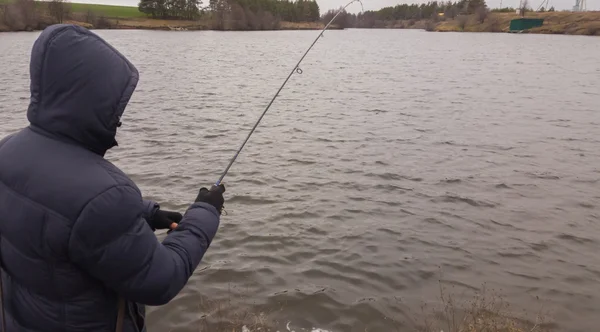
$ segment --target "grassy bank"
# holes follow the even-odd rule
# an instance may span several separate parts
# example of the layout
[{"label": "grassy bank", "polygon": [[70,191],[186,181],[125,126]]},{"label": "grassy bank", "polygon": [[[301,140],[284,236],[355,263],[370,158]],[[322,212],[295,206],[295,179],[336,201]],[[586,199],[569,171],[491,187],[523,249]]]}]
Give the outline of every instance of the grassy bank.
[{"label": "grassy bank", "polygon": [[[215,29],[215,25],[209,13],[202,14],[196,20],[166,19],[152,19],[134,7],[77,3],[66,3],[69,9],[62,22],[71,23],[94,29],[140,29],[163,30],[206,30]],[[488,13],[484,17],[477,15],[459,15],[452,19],[441,16],[434,19],[378,21],[372,28],[407,29],[422,29],[441,32],[508,32],[510,21],[520,16],[515,13]],[[58,23],[57,19],[49,14],[48,2],[21,0],[0,0],[0,31],[23,31],[40,30],[51,24]],[[524,31],[524,33],[534,33],[580,35],[600,35],[600,11],[594,12],[527,12],[526,17],[544,19],[544,26]],[[255,17],[245,19],[242,14],[242,21],[234,16],[221,22],[219,30],[315,30],[324,28],[322,22],[294,22],[278,21],[273,18]],[[334,24],[331,28],[339,28]]]},{"label": "grassy bank", "polygon": [[[102,24],[87,22],[83,19],[66,19],[63,23],[80,25],[89,29],[130,29],[153,30],[172,30],[177,31],[212,30],[212,21],[208,19],[200,20],[174,20],[152,19],[142,17],[140,18],[96,18],[96,20],[102,20]],[[323,24],[312,22],[284,22],[279,22],[279,27],[274,30],[319,30],[323,28]],[[24,29],[13,29],[8,27],[0,22],[0,32],[23,31],[27,31],[40,30],[53,23],[52,20],[48,19],[41,23],[38,28]],[[339,29],[333,26],[329,29]]]},{"label": "grassy bank", "polygon": [[[51,15],[52,11],[48,2],[21,0],[0,0],[0,32],[15,31],[27,31],[40,30],[52,24],[59,23],[71,23],[94,29],[138,29],[161,30],[205,30],[214,29],[215,25],[210,13],[201,14],[195,20],[171,19],[160,19],[150,18],[136,7],[76,3],[64,3],[65,13],[63,19],[57,19],[56,15]],[[231,17],[222,19],[219,30],[314,30],[323,28],[323,24],[319,22],[295,22],[277,21],[272,17],[256,16],[252,15],[249,19],[243,18],[244,22],[241,29],[239,17]]]},{"label": "grassy bank", "polygon": [[[208,14],[196,20],[166,19],[156,19],[147,17],[145,14],[140,12],[137,7],[116,6],[78,3],[71,3],[74,18],[82,18],[82,15],[92,12],[99,16],[104,16],[111,24],[111,28],[118,29],[143,29],[166,30],[208,30],[212,28],[212,20]],[[283,30],[307,30],[322,29],[324,25],[318,22],[288,22],[282,21],[277,28]],[[77,24],[82,21],[71,20],[71,22]]]},{"label": "grassy bank", "polygon": [[[445,19],[441,17],[435,20],[428,19],[418,20],[401,20],[380,22],[377,28],[400,29],[424,29],[429,31],[446,32],[509,32],[510,21],[521,17],[515,13],[506,13],[488,12],[484,17],[477,15],[460,15],[452,19]],[[527,18],[544,18],[544,26],[523,31],[523,33],[554,34],[579,35],[593,35],[600,36],[600,11],[594,12],[529,12],[524,16]]]},{"label": "grassy bank", "polygon": [[[191,31],[196,30],[212,30],[212,22],[209,18],[198,20],[174,20],[154,19],[143,17],[140,18],[113,18],[107,19],[111,29],[135,29],[158,30],[187,30]],[[276,30],[314,30],[323,28],[322,24],[315,22],[280,22]],[[97,27],[82,21],[70,20],[65,22],[81,25],[90,28],[97,28]]]},{"label": "grassy bank", "polygon": [[[544,22],[542,27],[535,28],[523,31],[523,33],[559,34],[576,35],[600,35],[600,12],[530,12],[525,15],[526,18],[543,18]],[[510,20],[521,17],[514,13],[489,13],[482,23],[476,15],[464,16],[460,16],[452,20],[443,21],[435,23],[429,23],[429,30],[445,32],[449,31],[458,32],[509,32]]]},{"label": "grassy bank", "polygon": [[73,13],[86,13],[90,10],[98,15],[109,17],[116,17],[125,19],[130,18],[144,18],[147,16],[145,14],[140,12],[137,7],[120,6],[108,5],[92,4],[76,3],[71,3],[71,9]]}]

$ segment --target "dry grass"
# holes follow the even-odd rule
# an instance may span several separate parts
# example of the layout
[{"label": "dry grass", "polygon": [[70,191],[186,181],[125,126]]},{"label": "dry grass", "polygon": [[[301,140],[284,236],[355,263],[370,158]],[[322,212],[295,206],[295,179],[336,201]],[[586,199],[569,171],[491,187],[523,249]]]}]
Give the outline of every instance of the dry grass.
[{"label": "dry grass", "polygon": [[[544,18],[544,26],[524,31],[528,33],[560,34],[585,35],[600,35],[600,10],[593,12],[546,12],[542,13],[534,12],[527,12],[526,18]],[[483,23],[479,23],[473,16],[469,19],[464,28],[465,32],[508,32],[511,19],[520,18],[516,13],[490,13],[489,18]],[[441,23],[437,26],[436,31],[446,32],[447,31],[462,31],[459,20],[455,19],[446,21]]]},{"label": "dry grass", "polygon": [[275,331],[276,321],[270,318],[274,311],[266,312],[257,311],[254,306],[248,303],[244,292],[240,295],[234,295],[233,289],[229,288],[227,292],[227,298],[223,300],[209,300],[205,298],[201,298],[198,304],[198,308],[201,313],[201,318],[196,329],[201,332],[254,332],[258,331],[263,332],[268,332]]},{"label": "dry grass", "polygon": [[[66,22],[94,29],[139,29],[162,30],[208,30],[213,28],[213,22],[209,16],[205,16],[198,20],[178,20],[152,19],[141,13],[134,7],[83,4],[77,3],[69,3],[72,14],[64,20]],[[4,10],[21,10],[19,1],[23,2],[25,0],[0,0],[0,31],[40,30],[53,23],[53,19],[48,16],[46,3],[38,1],[34,2],[37,9],[21,11],[26,12],[35,12],[35,19],[31,22],[20,22],[26,20],[20,15],[17,20],[15,13],[4,15]],[[321,29],[325,26],[320,22],[280,22],[279,27],[274,26],[273,28],[287,30],[316,30]],[[5,15],[14,18],[9,22],[5,22]],[[334,24],[330,28],[335,29],[340,28]],[[5,2],[11,5],[1,5]]]},{"label": "dry grass", "polygon": [[[550,332],[553,325],[545,322],[545,317],[540,309],[538,313],[522,311],[518,313],[513,310],[501,293],[494,290],[489,290],[484,283],[481,290],[472,296],[466,297],[448,292],[440,281],[439,286],[439,298],[435,305],[422,305],[419,313],[411,313],[417,322],[422,322],[412,331],[426,332]],[[198,305],[202,315],[197,327],[197,331],[226,332],[275,332],[278,325],[271,317],[275,316],[277,309],[267,313],[255,311],[252,306],[247,303],[244,296],[235,297],[229,289],[229,299],[216,301],[201,299]],[[394,321],[401,318],[393,315],[386,315],[386,319]],[[406,326],[402,327],[398,325],[396,331],[406,331]]]},{"label": "dry grass", "polygon": [[435,31],[436,25],[437,24],[433,21],[431,20],[427,22],[425,29],[427,31]]},{"label": "dry grass", "polygon": [[600,35],[600,11],[595,12],[560,12],[536,13],[530,17],[535,17],[544,18],[544,26],[532,29],[528,32],[535,33],[570,34],[579,35]]},{"label": "dry grass", "polygon": [[[144,18],[112,18],[107,20],[110,24],[110,28],[115,29],[136,29],[159,30],[207,30],[211,29],[211,20],[200,20],[196,21],[190,20],[172,20]],[[280,30],[319,30],[323,28],[323,24],[316,22],[294,23],[296,22],[280,22]],[[65,23],[75,24],[90,29],[95,29],[104,28],[85,22],[83,14],[77,13],[69,20],[65,20]],[[13,30],[5,26],[0,21],[0,32]],[[332,25],[329,29],[336,29],[336,25]]]},{"label": "dry grass", "polygon": [[[320,22],[280,22],[280,29],[285,30],[318,30],[323,29],[324,25]],[[333,28],[334,29],[338,27],[334,24],[333,23],[329,29]]]},{"label": "dry grass", "polygon": [[[124,29],[152,29],[167,30],[172,29],[195,30],[207,30],[212,28],[212,22],[208,19],[196,21],[176,20],[168,20],[144,18],[136,18],[134,19],[113,19],[110,21],[114,24],[115,28]],[[280,29],[285,30],[317,30],[323,28],[323,24],[318,22],[301,22],[297,23],[293,22],[280,22]],[[333,24],[331,28],[336,28]]]},{"label": "dry grass", "polygon": [[497,292],[487,290],[484,284],[482,291],[466,301],[457,300],[455,296],[448,294],[440,282],[440,302],[439,307],[427,312],[427,306],[423,305],[421,309],[423,320],[422,326],[418,328],[418,332],[437,332],[441,331],[448,332],[550,332],[550,325],[544,323],[544,316],[540,314],[535,315],[535,318],[527,317],[521,317],[511,310],[510,304]]},{"label": "dry grass", "polygon": [[[210,19],[196,21],[190,20],[173,20],[142,18],[128,18],[120,19],[111,19],[107,20],[111,23],[111,28],[118,29],[138,29],[161,30],[208,30],[212,27]],[[324,28],[322,24],[317,22],[296,23],[291,22],[280,22],[280,29],[285,30],[316,30]],[[86,21],[81,17],[77,17],[73,20],[70,20],[69,23],[77,24],[89,28],[94,26],[83,22]],[[336,27],[332,25],[331,29],[335,29]]]},{"label": "dry grass", "polygon": [[[436,23],[431,20],[427,19],[419,20],[412,19],[408,20],[383,21],[379,21],[381,25],[376,28],[399,29],[426,29],[424,30],[430,29],[435,29]],[[430,30],[428,31],[434,31]]]},{"label": "dry grass", "polygon": [[198,330],[202,332],[206,331],[217,332],[228,332],[257,331],[265,332],[276,331],[271,327],[275,325],[273,324],[265,313],[256,313],[249,310],[240,310],[236,311],[232,310],[226,305],[213,303],[208,305],[209,310],[204,313],[199,323]]},{"label": "dry grass", "polygon": [[201,21],[185,20],[168,20],[162,19],[140,18],[123,19],[119,18],[110,20],[114,27],[120,29],[144,29],[167,30],[176,30],[180,29],[185,30],[204,30],[209,28],[210,24],[208,20]]}]

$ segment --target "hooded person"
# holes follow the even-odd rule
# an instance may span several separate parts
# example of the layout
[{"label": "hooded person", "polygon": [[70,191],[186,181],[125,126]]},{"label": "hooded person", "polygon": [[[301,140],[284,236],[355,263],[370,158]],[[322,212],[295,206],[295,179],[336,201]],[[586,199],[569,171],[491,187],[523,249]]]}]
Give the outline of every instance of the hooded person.
[{"label": "hooded person", "polygon": [[[180,292],[202,259],[218,229],[223,202],[224,187],[202,188],[184,215],[162,210],[156,202],[143,199],[137,186],[120,170],[104,158],[106,151],[117,145],[115,135],[125,108],[138,82],[138,71],[126,58],[97,35],[82,27],[62,24],[48,27],[40,35],[32,48],[30,68],[30,102],[27,112],[29,126],[0,141],[0,243],[2,324],[7,327],[2,332],[73,331],[146,331],[144,305],[164,305]],[[161,243],[154,234],[155,229],[172,229]]]}]

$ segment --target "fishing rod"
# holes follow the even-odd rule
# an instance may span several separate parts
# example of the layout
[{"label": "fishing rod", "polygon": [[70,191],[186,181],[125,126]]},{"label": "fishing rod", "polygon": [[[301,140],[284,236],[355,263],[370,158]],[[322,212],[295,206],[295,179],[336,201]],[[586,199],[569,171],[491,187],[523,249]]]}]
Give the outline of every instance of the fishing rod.
[{"label": "fishing rod", "polygon": [[302,61],[327,29],[340,14],[350,5],[355,2],[359,2],[363,11],[364,11],[364,7],[361,0],[352,0],[338,11],[336,15],[332,18],[322,30],[291,71],[281,86],[271,100],[259,118],[256,122],[244,141],[233,157],[220,177],[215,184],[215,188],[219,186],[233,164],[248,141],[255,130],[258,126],[262,119],[269,109],[283,88],[287,83],[291,77],[295,73],[302,74],[302,70],[298,67]]}]

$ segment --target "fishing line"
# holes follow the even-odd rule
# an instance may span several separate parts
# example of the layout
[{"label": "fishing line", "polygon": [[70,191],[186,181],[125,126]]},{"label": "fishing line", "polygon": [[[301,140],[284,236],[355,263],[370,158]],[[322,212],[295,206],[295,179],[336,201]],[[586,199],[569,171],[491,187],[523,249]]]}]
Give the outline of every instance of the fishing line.
[{"label": "fishing line", "polygon": [[332,18],[322,30],[291,71],[283,83],[269,103],[259,118],[256,122],[244,141],[231,160],[218,180],[215,184],[215,186],[219,186],[233,164],[246,144],[266,113],[269,109],[283,88],[287,83],[291,77],[294,73],[301,74],[303,73],[302,69],[299,67],[301,62],[312,48],[327,29],[340,14],[350,5],[355,2],[359,2],[364,13],[364,7],[361,0],[352,0],[338,11],[336,15]]}]

